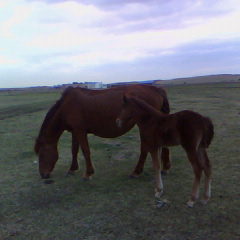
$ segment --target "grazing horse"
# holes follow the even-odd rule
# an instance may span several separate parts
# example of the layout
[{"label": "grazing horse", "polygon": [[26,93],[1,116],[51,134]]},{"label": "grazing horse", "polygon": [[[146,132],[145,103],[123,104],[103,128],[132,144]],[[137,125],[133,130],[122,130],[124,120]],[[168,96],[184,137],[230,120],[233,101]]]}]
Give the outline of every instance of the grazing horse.
[{"label": "grazing horse", "polygon": [[191,196],[187,204],[189,207],[193,207],[194,203],[198,199],[200,182],[202,171],[205,173],[205,186],[203,203],[207,203],[210,198],[211,192],[210,183],[211,185],[211,166],[206,149],[211,143],[214,133],[214,128],[210,119],[192,111],[186,110],[170,114],[166,114],[162,113],[134,95],[126,95],[124,98],[124,103],[121,112],[116,121],[119,127],[129,118],[135,117],[141,131],[142,138],[145,142],[145,146],[147,146],[152,158],[153,166],[156,172],[156,181],[155,196],[159,198],[163,191],[163,185],[161,175],[161,169],[158,157],[158,151],[163,147],[181,145],[184,149],[192,166],[195,177],[193,183]]},{"label": "grazing horse", "polygon": [[[35,151],[39,158],[39,172],[42,178],[49,178],[58,159],[58,151],[57,149],[58,141],[64,130],[71,132],[72,136],[72,163],[68,173],[72,173],[79,168],[77,158],[80,144],[86,163],[86,171],[83,177],[88,180],[94,172],[94,168],[91,160],[87,134],[91,133],[97,136],[105,138],[114,138],[122,135],[129,131],[136,123],[135,118],[128,118],[120,130],[117,126],[115,120],[120,113],[123,102],[123,96],[125,92],[133,93],[137,96],[150,104],[150,105],[164,113],[169,113],[169,104],[165,90],[156,87],[138,84],[140,85],[123,86],[101,90],[92,90],[81,88],[76,88],[70,87],[65,90],[59,100],[52,107],[48,112],[43,122],[38,136],[35,143]],[[141,138],[141,151],[139,160],[132,174],[133,178],[137,176],[142,172],[148,151],[145,145],[145,141]],[[162,159],[165,170],[169,169],[171,165],[169,158],[169,150],[165,148],[162,154]]]}]

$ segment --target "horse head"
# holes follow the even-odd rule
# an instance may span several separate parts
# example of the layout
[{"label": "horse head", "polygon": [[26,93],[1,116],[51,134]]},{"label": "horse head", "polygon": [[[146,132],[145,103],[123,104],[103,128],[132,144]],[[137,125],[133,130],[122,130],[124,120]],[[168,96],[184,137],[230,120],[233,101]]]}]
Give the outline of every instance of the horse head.
[{"label": "horse head", "polygon": [[44,179],[45,179],[49,178],[51,173],[53,170],[56,163],[58,159],[58,154],[57,145],[55,144],[45,143],[42,141],[38,139],[37,138],[35,145],[35,151],[39,158],[39,170],[40,176]]}]

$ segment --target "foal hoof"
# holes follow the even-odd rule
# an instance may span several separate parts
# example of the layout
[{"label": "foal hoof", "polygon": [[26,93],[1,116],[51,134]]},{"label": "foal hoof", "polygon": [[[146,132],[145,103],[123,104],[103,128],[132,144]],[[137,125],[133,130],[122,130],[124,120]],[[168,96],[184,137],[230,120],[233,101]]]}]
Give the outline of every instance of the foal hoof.
[{"label": "foal hoof", "polygon": [[163,170],[162,169],[161,174],[164,176],[168,175],[168,171],[167,170]]},{"label": "foal hoof", "polygon": [[187,203],[187,205],[189,208],[193,208],[194,204],[195,203],[191,200],[190,199]]},{"label": "foal hoof", "polygon": [[155,197],[156,199],[160,199],[161,195],[162,197],[163,191],[164,190],[159,190],[161,191],[155,191]]},{"label": "foal hoof", "polygon": [[156,208],[161,208],[167,205],[169,205],[169,201],[165,199],[162,200],[158,199],[157,201],[156,199]]},{"label": "foal hoof", "polygon": [[82,178],[83,181],[89,181],[93,178],[91,176],[87,176],[85,174]]}]

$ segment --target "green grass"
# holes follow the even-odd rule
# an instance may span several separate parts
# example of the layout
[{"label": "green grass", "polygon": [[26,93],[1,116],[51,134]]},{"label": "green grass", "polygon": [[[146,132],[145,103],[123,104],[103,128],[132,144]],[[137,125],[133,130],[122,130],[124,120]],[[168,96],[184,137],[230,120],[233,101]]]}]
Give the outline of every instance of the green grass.
[{"label": "green grass", "polygon": [[185,240],[189,239],[198,240],[214,239],[219,240],[236,240],[240,238],[239,221],[240,212],[239,189],[239,163],[240,147],[239,128],[240,106],[240,84],[211,84],[207,85],[191,85],[167,87],[172,112],[187,109],[198,111],[212,118],[215,126],[215,138],[208,152],[213,165],[212,199],[206,207],[198,203],[193,209],[187,208],[185,204],[191,190],[193,174],[184,152],[180,147],[172,148],[173,167],[168,176],[164,177],[165,192],[163,197],[171,201],[166,207],[156,209],[154,198],[154,174],[149,157],[144,172],[139,179],[128,179],[128,175],[133,169],[137,161],[138,156],[139,140],[137,127],[122,137],[114,139],[103,139],[93,136],[89,136],[92,153],[92,158],[96,168],[96,173],[91,181],[86,182],[81,179],[85,167],[82,154],[79,158],[81,169],[75,176],[65,177],[66,173],[70,165],[71,155],[71,137],[69,133],[65,132],[60,141],[60,157],[53,174],[55,184],[45,185],[39,177],[37,159],[33,152],[34,141],[47,110],[59,98],[60,93],[56,91],[42,92],[0,92],[0,232],[0,239],[39,239],[50,240],[54,239],[83,240],[126,240],[130,239],[147,240]]}]

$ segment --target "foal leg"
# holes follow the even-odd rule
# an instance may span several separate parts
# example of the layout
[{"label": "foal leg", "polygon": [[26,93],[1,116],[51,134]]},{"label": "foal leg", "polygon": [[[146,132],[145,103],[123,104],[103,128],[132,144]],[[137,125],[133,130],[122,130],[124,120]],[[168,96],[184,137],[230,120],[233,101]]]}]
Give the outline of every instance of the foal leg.
[{"label": "foal leg", "polygon": [[68,174],[74,174],[74,170],[75,171],[79,169],[78,160],[77,162],[77,157],[79,149],[79,138],[74,134],[76,133],[72,133],[72,161],[71,166],[68,172]]},{"label": "foal leg", "polygon": [[190,150],[192,151],[187,151],[188,158],[192,166],[194,174],[194,179],[193,183],[191,196],[187,204],[189,207],[193,207],[193,206],[195,202],[199,197],[199,190],[201,177],[202,173],[202,169],[199,163],[199,156],[196,150]]},{"label": "foal leg", "polygon": [[201,154],[204,160],[203,171],[204,169],[205,177],[204,190],[204,194],[202,202],[203,204],[207,204],[211,196],[211,183],[212,169],[211,164],[208,157],[206,149],[201,149]]},{"label": "foal leg", "polygon": [[141,147],[140,151],[141,150],[138,162],[134,170],[130,175],[130,177],[135,178],[137,177],[142,173],[146,159],[148,152],[146,148],[144,143],[142,141],[141,143]]},{"label": "foal leg", "polygon": [[89,180],[92,174],[93,176],[94,172],[94,168],[90,157],[90,150],[87,137],[87,134],[82,134],[79,136],[80,144],[86,163],[86,171],[84,175],[83,174],[83,179]]},{"label": "foal leg", "polygon": [[[155,170],[155,185],[156,183],[155,190],[155,196],[156,198],[160,198],[161,194],[162,196],[163,190],[163,183],[161,175],[161,169],[160,165],[158,149],[154,150],[156,151],[152,151],[150,152],[151,154],[153,166]],[[161,152],[161,149],[160,150]]]},{"label": "foal leg", "polygon": [[167,174],[168,171],[171,167],[171,165],[170,152],[168,148],[164,147],[163,149],[162,147],[161,158],[162,168],[162,172],[163,174]]}]

